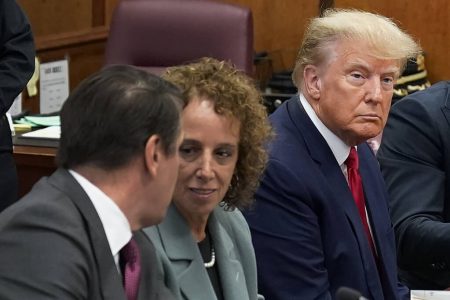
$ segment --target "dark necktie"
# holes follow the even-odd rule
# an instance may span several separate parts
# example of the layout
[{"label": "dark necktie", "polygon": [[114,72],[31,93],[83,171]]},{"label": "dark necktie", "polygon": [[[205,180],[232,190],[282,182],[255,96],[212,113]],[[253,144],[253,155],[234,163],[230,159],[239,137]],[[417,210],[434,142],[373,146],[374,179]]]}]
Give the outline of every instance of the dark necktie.
[{"label": "dark necktie", "polygon": [[138,246],[135,240],[132,238],[120,251],[120,263],[122,270],[123,279],[125,291],[128,300],[135,300],[137,299],[139,284],[141,267],[140,260],[140,254]]},{"label": "dark necktie", "polygon": [[361,219],[369,244],[375,257],[376,257],[375,247],[373,241],[368,224],[366,215],[364,194],[362,182],[361,177],[359,171],[359,164],[358,155],[355,147],[352,147],[349,155],[345,162],[347,168],[348,180],[349,186],[351,191]]}]

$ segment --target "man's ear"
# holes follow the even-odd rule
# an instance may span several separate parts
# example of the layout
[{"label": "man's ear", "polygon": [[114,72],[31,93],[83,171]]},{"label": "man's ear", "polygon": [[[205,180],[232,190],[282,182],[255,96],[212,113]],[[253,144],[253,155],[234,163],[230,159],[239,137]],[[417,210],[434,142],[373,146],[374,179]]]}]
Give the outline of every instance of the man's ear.
[{"label": "man's ear", "polygon": [[161,142],[160,137],[157,135],[153,135],[148,138],[148,139],[145,146],[144,155],[144,159],[146,167],[152,177],[156,177],[161,155],[162,155]]},{"label": "man's ear", "polygon": [[317,66],[311,65],[306,65],[303,71],[304,89],[304,90],[309,96],[315,100],[319,100],[320,98],[321,86],[321,79],[319,75],[319,70]]}]

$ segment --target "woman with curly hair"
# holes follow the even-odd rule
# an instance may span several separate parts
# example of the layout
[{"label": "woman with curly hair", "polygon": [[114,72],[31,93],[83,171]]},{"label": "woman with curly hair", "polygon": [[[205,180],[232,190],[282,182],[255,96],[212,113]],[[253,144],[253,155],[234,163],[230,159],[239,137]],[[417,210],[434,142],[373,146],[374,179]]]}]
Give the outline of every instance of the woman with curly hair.
[{"label": "woman with curly hair", "polygon": [[251,79],[227,63],[208,58],[203,58],[197,62],[186,65],[169,68],[163,77],[178,86],[185,95],[185,105],[182,116],[184,137],[179,149],[180,167],[172,204],[164,221],[160,225],[144,229],[159,252],[159,267],[164,275],[165,283],[179,299],[222,299],[229,300],[258,299],[255,257],[248,226],[239,209],[248,207],[253,202],[253,194],[258,185],[259,179],[267,160],[265,146],[271,136],[271,130],[261,96]]}]

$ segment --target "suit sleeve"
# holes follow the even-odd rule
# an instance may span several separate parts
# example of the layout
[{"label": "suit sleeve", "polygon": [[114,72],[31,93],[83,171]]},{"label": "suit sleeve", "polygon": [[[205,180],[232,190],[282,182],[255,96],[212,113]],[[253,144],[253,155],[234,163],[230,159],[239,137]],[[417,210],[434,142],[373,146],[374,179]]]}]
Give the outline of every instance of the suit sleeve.
[{"label": "suit sleeve", "polygon": [[0,3],[0,115],[5,114],[11,106],[15,98],[23,89],[34,71],[34,65],[35,49],[30,25],[24,13],[14,0],[2,0]]},{"label": "suit sleeve", "polygon": [[382,145],[379,152],[378,157],[391,199],[391,215],[397,239],[397,252],[400,265],[418,267],[448,260],[450,251],[450,225],[445,223],[443,214],[445,202],[450,199],[445,199],[445,179],[446,175],[444,169],[444,152],[450,150],[445,148],[441,141],[449,138],[447,134],[441,137],[436,120],[441,117],[437,113],[432,115],[418,101],[401,101],[393,107],[386,127],[383,134]]},{"label": "suit sleeve", "polygon": [[270,160],[260,186],[256,194],[256,202],[254,208],[245,213],[250,227],[257,260],[259,292],[269,299],[331,299],[327,271],[324,265],[324,258],[320,232],[320,225],[317,215],[309,202],[310,198],[300,179],[285,166],[275,160]]},{"label": "suit sleeve", "polygon": [[[17,205],[2,215],[0,226],[0,299],[31,299],[35,300],[62,299],[88,299],[89,290],[85,287],[92,286],[88,278],[92,274],[95,263],[89,253],[89,244],[79,216],[75,208],[65,211],[52,205],[30,206],[26,210],[16,211]],[[25,198],[20,201],[35,201]]]}]

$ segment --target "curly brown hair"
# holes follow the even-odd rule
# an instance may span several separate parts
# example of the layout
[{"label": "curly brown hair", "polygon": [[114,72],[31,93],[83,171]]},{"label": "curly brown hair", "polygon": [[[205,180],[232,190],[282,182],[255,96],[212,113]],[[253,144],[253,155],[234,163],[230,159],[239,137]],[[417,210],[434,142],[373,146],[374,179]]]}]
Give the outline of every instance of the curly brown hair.
[{"label": "curly brown hair", "polygon": [[204,97],[213,102],[217,114],[233,117],[240,121],[239,155],[230,186],[223,200],[222,204],[228,209],[245,208],[251,205],[253,201],[253,195],[259,184],[260,177],[265,167],[268,157],[266,149],[267,144],[272,136],[272,130],[267,118],[267,112],[261,95],[252,79],[243,72],[236,69],[229,63],[211,58],[203,58],[195,62],[186,65],[171,67],[167,69],[163,77],[180,88],[186,101],[185,106],[195,97]]}]

